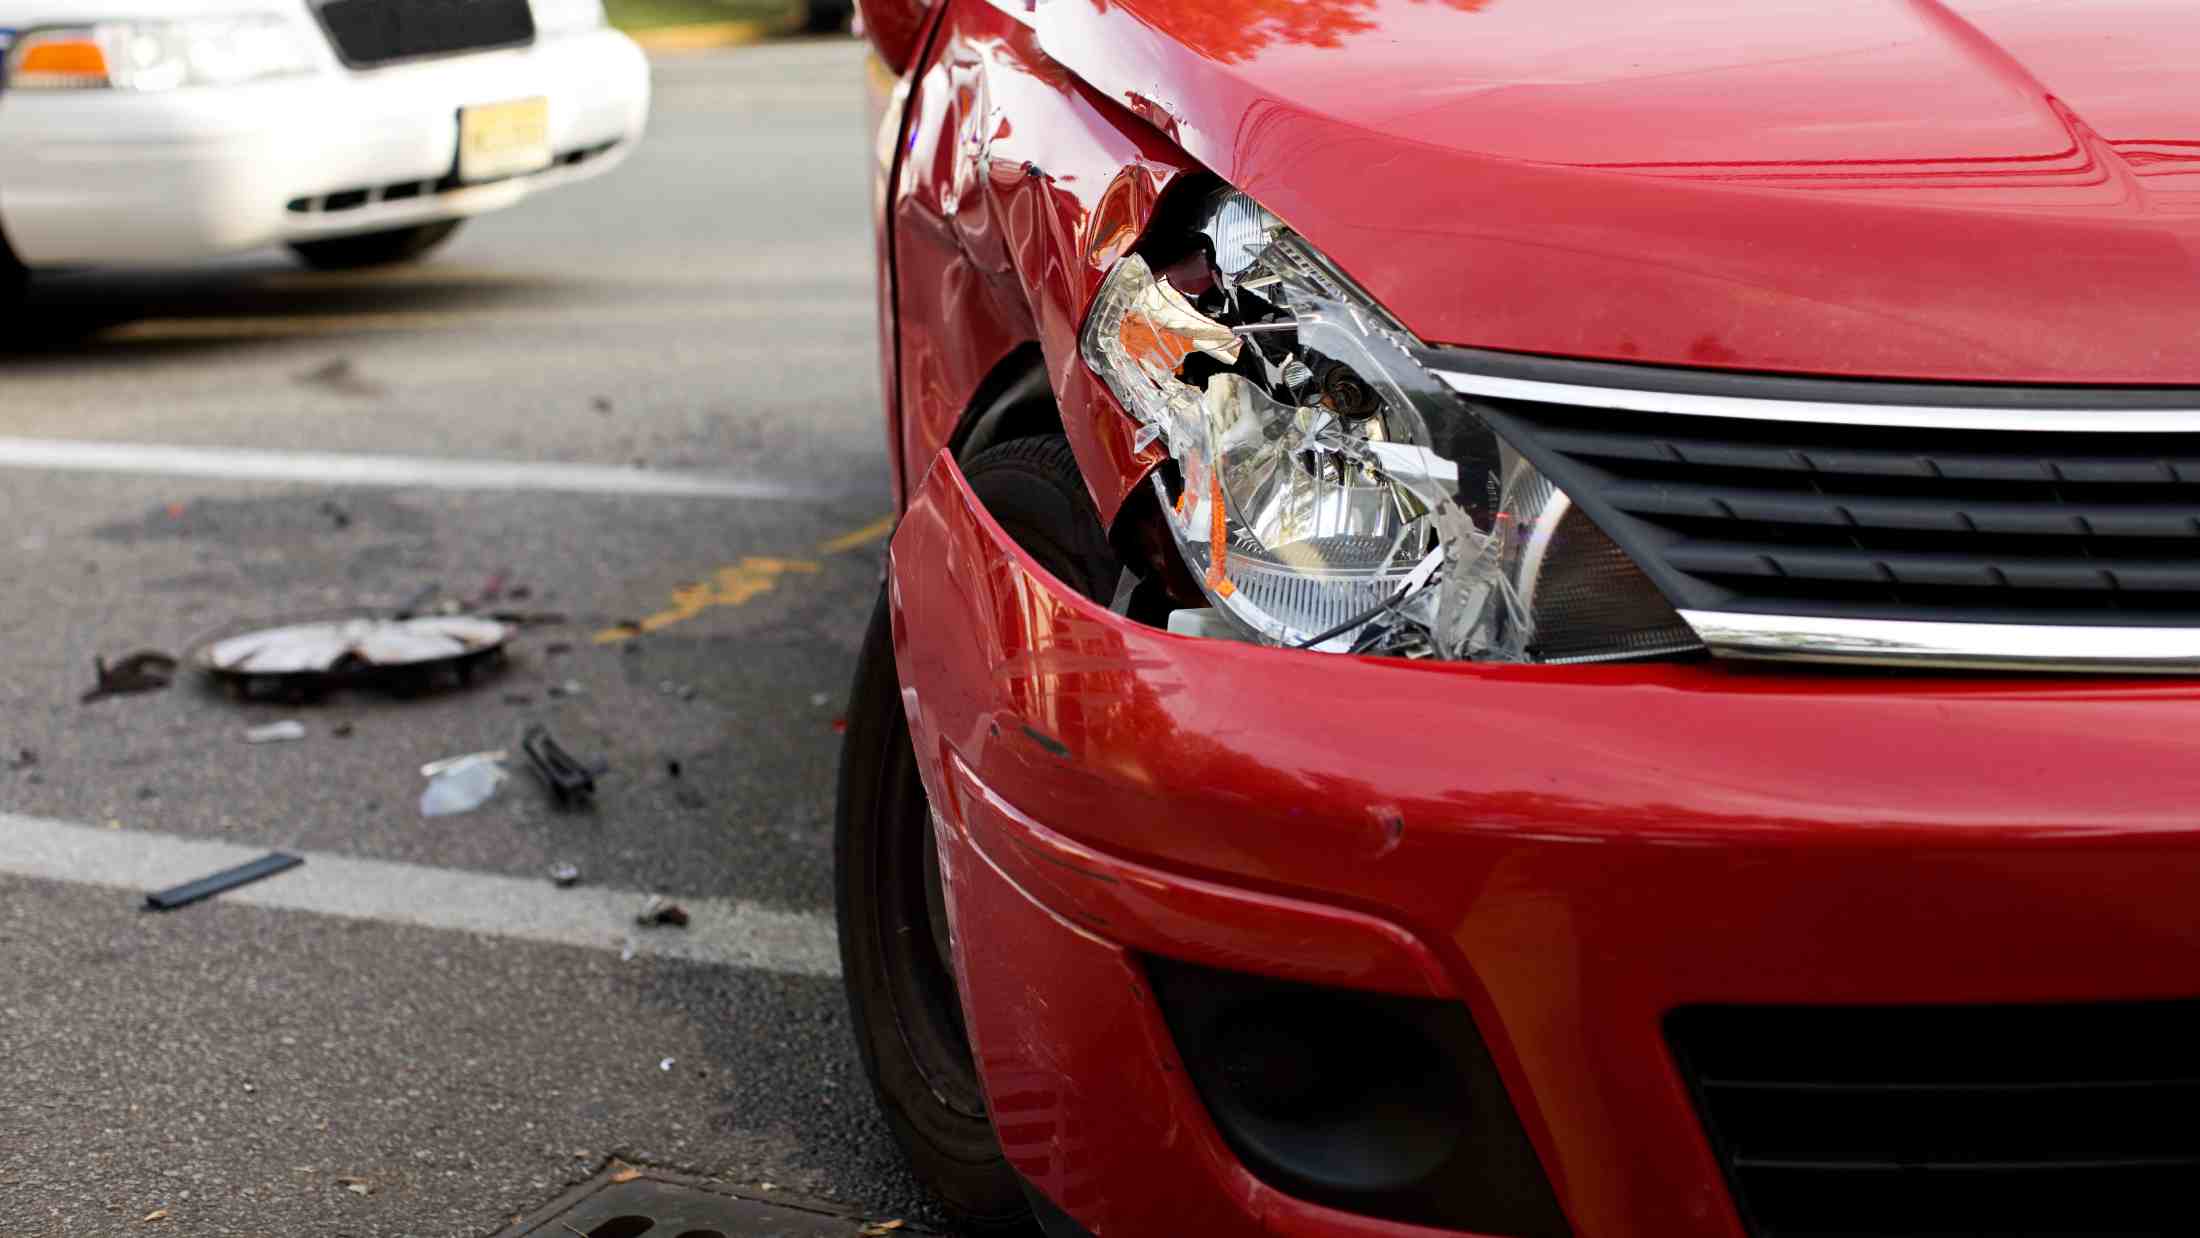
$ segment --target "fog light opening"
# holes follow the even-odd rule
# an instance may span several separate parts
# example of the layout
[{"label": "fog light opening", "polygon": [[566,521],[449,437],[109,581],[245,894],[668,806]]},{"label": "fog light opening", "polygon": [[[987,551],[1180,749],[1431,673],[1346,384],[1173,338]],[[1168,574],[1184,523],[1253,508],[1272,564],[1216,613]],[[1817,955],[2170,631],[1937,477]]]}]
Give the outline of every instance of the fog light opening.
[{"label": "fog light opening", "polygon": [[1434,1173],[1453,1155],[1466,1121],[1467,1088],[1422,1030],[1358,1002],[1315,999],[1258,999],[1231,1007],[1217,1020],[1212,1035],[1218,1109],[1226,1110],[1241,1139],[1311,1182],[1336,1191],[1380,1192],[1404,1189]]},{"label": "fog light opening", "polygon": [[1250,1173],[1281,1192],[1356,1214],[1512,1238],[1542,1238],[1570,1233],[1551,1188],[1470,1012],[1461,1003],[1303,984],[1148,957],[1147,975],[1190,1079],[1220,1135]]}]

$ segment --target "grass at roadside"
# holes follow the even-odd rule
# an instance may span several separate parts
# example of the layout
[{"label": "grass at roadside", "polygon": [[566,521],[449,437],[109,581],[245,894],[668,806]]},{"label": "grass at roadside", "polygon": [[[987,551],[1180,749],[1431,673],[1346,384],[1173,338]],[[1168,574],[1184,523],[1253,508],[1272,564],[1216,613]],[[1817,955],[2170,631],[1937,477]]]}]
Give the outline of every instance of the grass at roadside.
[{"label": "grass at roadside", "polygon": [[624,30],[640,30],[673,26],[704,25],[733,22],[756,22],[780,28],[789,28],[796,22],[801,6],[798,0],[606,0],[605,7],[612,24]]}]

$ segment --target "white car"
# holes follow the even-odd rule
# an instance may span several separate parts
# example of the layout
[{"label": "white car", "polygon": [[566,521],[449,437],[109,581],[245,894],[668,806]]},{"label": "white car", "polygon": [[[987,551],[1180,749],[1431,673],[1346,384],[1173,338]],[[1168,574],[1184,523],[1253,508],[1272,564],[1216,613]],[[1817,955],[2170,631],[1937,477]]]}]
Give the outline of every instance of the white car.
[{"label": "white car", "polygon": [[607,26],[598,0],[0,0],[0,290],[24,269],[174,262],[282,243],[315,267],[346,268],[408,260],[444,241],[465,217],[510,206],[533,192],[601,174],[623,160],[642,136],[649,105],[648,67],[635,43]]}]

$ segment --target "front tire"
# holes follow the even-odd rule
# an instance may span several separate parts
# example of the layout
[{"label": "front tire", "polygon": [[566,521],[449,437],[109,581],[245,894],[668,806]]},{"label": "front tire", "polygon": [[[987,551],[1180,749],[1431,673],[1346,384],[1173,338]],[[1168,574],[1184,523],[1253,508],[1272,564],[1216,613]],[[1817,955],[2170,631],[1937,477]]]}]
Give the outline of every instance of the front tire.
[{"label": "front tire", "polygon": [[460,226],[461,220],[447,220],[358,235],[292,243],[289,247],[307,266],[322,270],[349,270],[396,264],[417,260],[446,242]]},{"label": "front tire", "polygon": [[[836,897],[844,980],[863,1063],[884,1114],[916,1172],[965,1230],[987,1235],[1030,1234],[1034,1225],[1028,1200],[993,1131],[966,1030],[953,966],[932,818],[902,706],[887,602],[882,594],[859,658],[842,757],[836,827]],[[972,490],[1003,527],[1049,571],[1090,596],[1109,597],[1119,571],[1065,438],[1049,436],[1011,441],[978,454],[964,470]]]}]

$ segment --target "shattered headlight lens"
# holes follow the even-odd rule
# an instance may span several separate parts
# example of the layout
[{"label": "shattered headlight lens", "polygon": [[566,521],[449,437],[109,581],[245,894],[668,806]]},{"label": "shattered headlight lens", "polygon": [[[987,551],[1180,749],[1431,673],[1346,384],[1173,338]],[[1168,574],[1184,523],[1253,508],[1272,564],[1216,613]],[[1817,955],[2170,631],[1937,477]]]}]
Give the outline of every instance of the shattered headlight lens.
[{"label": "shattered headlight lens", "polygon": [[1096,299],[1082,340],[1085,359],[1139,422],[1138,446],[1160,441],[1178,468],[1154,479],[1176,543],[1214,605],[1262,640],[1295,647],[1458,659],[1579,662],[1666,654],[1698,647],[1698,641],[1634,564],[1411,354],[1409,335],[1287,227],[1241,193],[1225,192],[1208,203],[1182,255],[1155,266],[1138,253],[1119,259]]},{"label": "shattered headlight lens", "polygon": [[170,20],[137,20],[38,28],[24,32],[9,51],[5,81],[10,90],[104,88],[145,92],[192,86],[230,85],[314,72],[320,65],[313,52],[314,33],[302,14],[264,12]]}]

